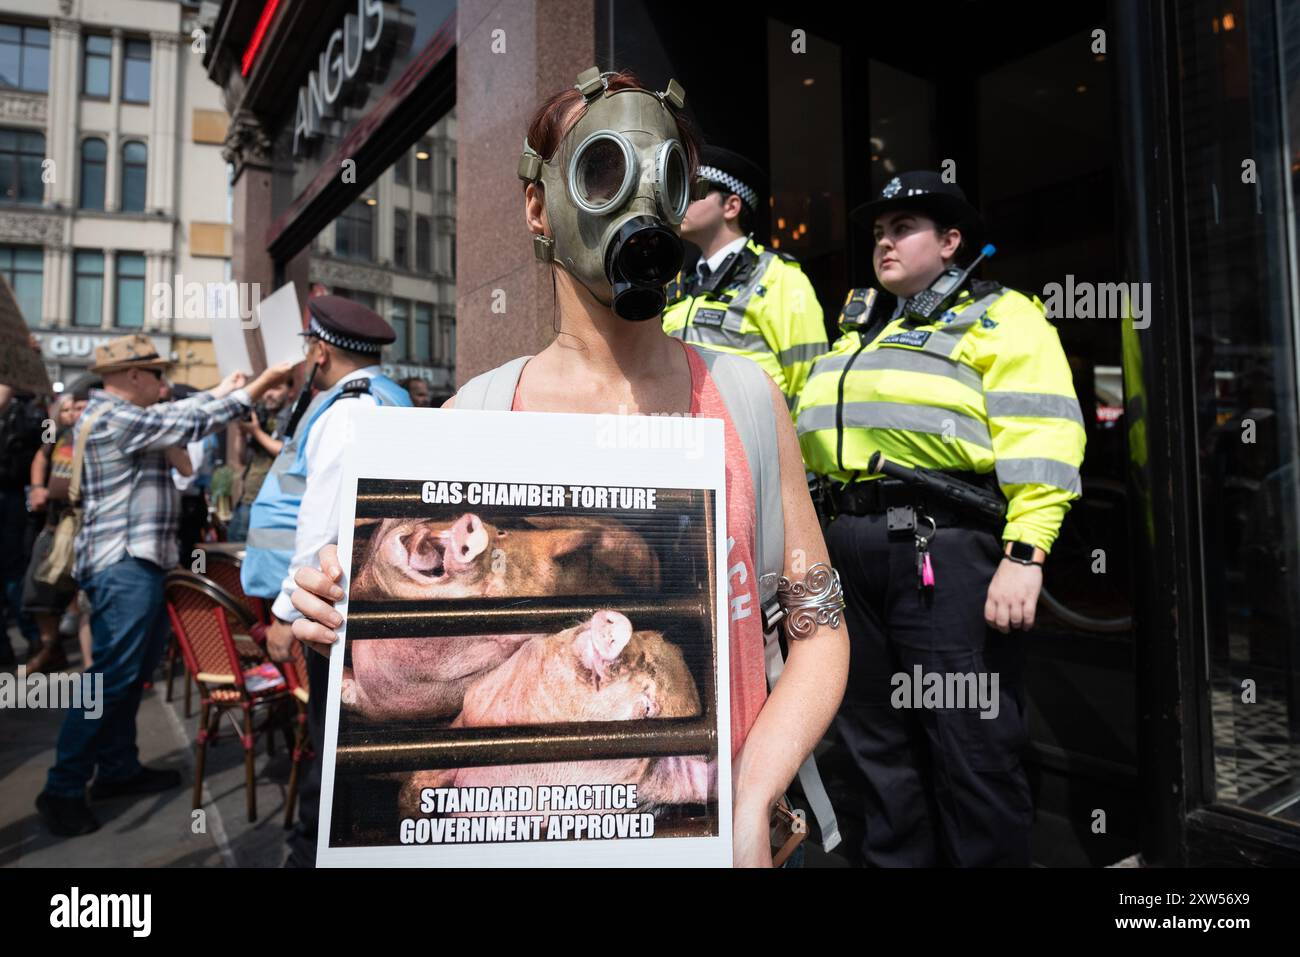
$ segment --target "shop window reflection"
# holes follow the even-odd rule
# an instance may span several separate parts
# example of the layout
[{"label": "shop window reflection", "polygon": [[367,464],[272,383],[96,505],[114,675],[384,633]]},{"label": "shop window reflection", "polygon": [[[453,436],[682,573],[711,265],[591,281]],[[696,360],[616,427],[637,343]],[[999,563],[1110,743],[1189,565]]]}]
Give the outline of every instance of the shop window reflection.
[{"label": "shop window reflection", "polygon": [[[1213,29],[1219,9],[1206,2],[1184,0],[1179,5],[1179,48],[1183,74],[1181,105],[1190,287],[1188,296],[1194,353],[1210,718],[1213,733],[1214,799],[1300,824],[1300,573],[1297,549],[1298,482],[1296,333],[1287,238],[1296,228],[1285,197],[1286,157],[1296,151],[1294,122],[1300,101],[1300,18],[1293,6],[1234,2],[1236,30]],[[1258,186],[1243,186],[1240,175],[1242,156],[1256,159]],[[1286,84],[1279,92],[1276,56],[1283,53]],[[1289,105],[1291,136],[1277,119]]]},{"label": "shop window reflection", "polygon": [[356,259],[372,260],[374,253],[374,208],[363,199],[349,206],[337,220],[335,226],[335,252],[338,256]]},{"label": "shop window reflection", "polygon": [[[419,138],[390,167],[369,184],[359,184],[362,193],[313,241],[310,265],[311,281],[332,292],[368,306],[389,321],[397,340],[383,350],[381,361],[385,374],[397,380],[418,376],[429,382],[438,401],[454,392],[454,313],[455,309],[454,260],[455,221],[454,200],[444,195],[456,148],[454,114],[447,114]],[[453,265],[451,273],[446,270],[449,258]]]}]

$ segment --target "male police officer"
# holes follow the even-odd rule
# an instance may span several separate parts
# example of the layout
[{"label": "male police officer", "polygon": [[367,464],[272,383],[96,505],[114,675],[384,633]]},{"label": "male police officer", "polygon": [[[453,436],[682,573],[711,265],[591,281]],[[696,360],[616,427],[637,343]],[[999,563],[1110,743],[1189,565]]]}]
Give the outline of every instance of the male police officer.
[{"label": "male police officer", "polygon": [[[291,622],[301,616],[290,601],[295,570],[305,565],[315,565],[321,546],[336,540],[344,456],[351,437],[351,410],[365,405],[411,406],[408,391],[382,374],[378,362],[381,347],[395,340],[393,327],[370,309],[337,295],[309,299],[309,327],[303,334],[312,372],[287,427],[285,441],[253,505],[241,580],[246,594],[274,600],[266,639],[273,659],[288,660],[293,644]],[[313,863],[329,661],[313,651],[306,655],[310,685],[309,730],[315,756],[306,770],[300,794],[301,828],[292,843],[290,863],[306,867]],[[319,386],[320,392],[306,405],[311,385]]]},{"label": "male police officer", "polygon": [[813,360],[828,350],[822,311],[811,284],[791,255],[768,250],[750,238],[766,189],[761,170],[746,158],[718,147],[705,147],[697,176],[709,184],[708,195],[691,203],[681,224],[682,237],[700,247],[701,256],[695,269],[679,276],[668,288],[669,303],[662,317],[665,331],[676,338],[749,357],[769,373],[793,408]]},{"label": "male police officer", "polygon": [[[849,685],[836,725],[866,778],[864,858],[873,865],[1028,865],[1032,802],[1019,753],[1027,739],[1021,635],[1033,623],[1044,561],[1072,500],[1079,496],[1085,433],[1066,357],[1040,302],[993,282],[960,280],[948,267],[964,263],[982,223],[960,189],[931,171],[896,176],[863,211],[875,236],[874,263],[879,282],[899,299],[899,314],[871,338],[851,330],[815,364],[797,409],[797,428],[807,466],[830,481],[827,547],[843,578],[852,653]],[[898,465],[938,470],[1006,499],[1005,521],[938,494],[871,473],[868,464],[876,451]],[[866,290],[850,291],[845,313],[862,313]],[[959,687],[968,692],[962,701],[931,692]]]}]

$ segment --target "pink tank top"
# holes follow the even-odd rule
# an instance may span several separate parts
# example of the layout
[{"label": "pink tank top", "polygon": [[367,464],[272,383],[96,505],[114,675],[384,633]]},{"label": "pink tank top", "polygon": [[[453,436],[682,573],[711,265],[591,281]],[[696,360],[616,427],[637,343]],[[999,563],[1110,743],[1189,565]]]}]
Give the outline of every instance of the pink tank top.
[{"label": "pink tank top", "polygon": [[[691,415],[723,420],[725,435],[725,488],[727,507],[727,520],[730,683],[730,711],[733,759],[739,750],[762,708],[767,696],[761,611],[758,594],[755,552],[756,513],[752,482],[743,446],[719,392],[695,348],[682,343],[687,355],[691,374]],[[523,411],[517,386],[511,411]]]}]

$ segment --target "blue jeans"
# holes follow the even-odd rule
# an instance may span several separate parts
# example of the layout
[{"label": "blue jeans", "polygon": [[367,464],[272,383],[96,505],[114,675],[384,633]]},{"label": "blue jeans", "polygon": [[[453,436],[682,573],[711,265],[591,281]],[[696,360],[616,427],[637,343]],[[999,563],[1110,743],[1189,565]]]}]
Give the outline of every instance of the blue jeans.
[{"label": "blue jeans", "polygon": [[165,648],[167,629],[164,611],[163,570],[152,563],[128,556],[81,583],[91,605],[93,671],[103,674],[102,713],[97,721],[86,717],[85,708],[69,709],[58,738],[55,764],[48,773],[46,791],[54,796],[81,797],[97,766],[100,781],[120,781],[132,777],[141,769],[136,744],[136,718],[142,695],[142,684],[156,667]]},{"label": "blue jeans", "polygon": [[246,542],[251,516],[251,504],[241,503],[234,508],[231,518],[227,525],[227,542]]}]

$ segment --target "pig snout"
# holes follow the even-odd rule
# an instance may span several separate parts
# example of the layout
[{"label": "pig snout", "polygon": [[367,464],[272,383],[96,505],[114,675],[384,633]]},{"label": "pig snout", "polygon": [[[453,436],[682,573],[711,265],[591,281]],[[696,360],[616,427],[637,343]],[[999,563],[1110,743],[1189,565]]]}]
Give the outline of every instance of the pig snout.
[{"label": "pig snout", "polygon": [[482,520],[476,515],[468,513],[459,518],[452,526],[450,532],[451,546],[447,554],[448,561],[463,566],[471,564],[487,549],[488,535]]},{"label": "pig snout", "polygon": [[616,660],[632,637],[632,627],[628,618],[617,611],[602,610],[595,613],[587,624],[579,630],[575,640],[579,657],[586,666],[597,673],[603,674],[607,663]]}]

